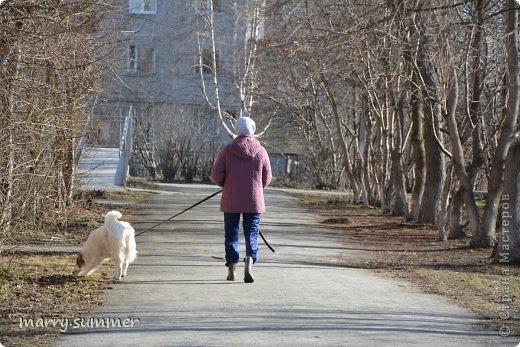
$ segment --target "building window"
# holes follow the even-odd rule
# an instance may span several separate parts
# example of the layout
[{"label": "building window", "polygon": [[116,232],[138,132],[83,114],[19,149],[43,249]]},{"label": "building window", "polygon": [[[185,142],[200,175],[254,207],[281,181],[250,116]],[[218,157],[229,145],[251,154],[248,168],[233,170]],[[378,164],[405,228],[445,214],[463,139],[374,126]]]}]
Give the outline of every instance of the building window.
[{"label": "building window", "polygon": [[157,8],[157,0],[129,0],[129,13],[134,14],[156,14]]},{"label": "building window", "polygon": [[136,48],[135,46],[131,46],[129,47],[128,58],[128,65],[129,71],[133,72],[137,71],[137,55]]},{"label": "building window", "polygon": [[154,48],[138,48],[135,46],[130,46],[128,53],[128,68],[131,73],[145,74],[154,73],[154,61],[155,59]]},{"label": "building window", "polygon": [[196,4],[197,8],[197,10],[204,14],[208,14],[210,10],[210,6],[213,5],[213,8],[214,12],[221,12],[222,10],[222,0],[197,0]]},{"label": "building window", "polygon": [[[201,69],[204,74],[209,74],[213,72],[213,59],[212,50],[208,48],[204,48],[200,57],[199,58],[197,66],[197,72],[201,72]],[[219,55],[217,50],[216,55],[216,66],[217,72],[219,69]]]}]

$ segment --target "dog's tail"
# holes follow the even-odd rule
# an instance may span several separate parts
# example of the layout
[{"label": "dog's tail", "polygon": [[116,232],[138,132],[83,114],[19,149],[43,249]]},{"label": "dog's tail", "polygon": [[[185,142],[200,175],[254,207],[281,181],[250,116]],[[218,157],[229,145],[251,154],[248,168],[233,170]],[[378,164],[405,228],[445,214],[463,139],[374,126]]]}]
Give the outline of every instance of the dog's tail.
[{"label": "dog's tail", "polygon": [[123,216],[122,215],[119,211],[111,211],[107,213],[105,217],[105,223],[104,221],[105,226],[107,226],[112,223],[116,221]]},{"label": "dog's tail", "polygon": [[137,252],[135,238],[133,230],[132,232],[128,232],[126,235],[126,242],[127,246],[125,250],[126,256],[127,259],[129,263],[133,262],[136,258],[137,256]]}]

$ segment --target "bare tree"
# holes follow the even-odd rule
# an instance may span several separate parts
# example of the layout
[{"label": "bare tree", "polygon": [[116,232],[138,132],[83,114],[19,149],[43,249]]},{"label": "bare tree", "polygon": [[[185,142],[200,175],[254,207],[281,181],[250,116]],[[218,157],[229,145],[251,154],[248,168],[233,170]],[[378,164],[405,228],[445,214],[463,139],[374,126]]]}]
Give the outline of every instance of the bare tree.
[{"label": "bare tree", "polygon": [[[280,114],[288,118],[302,139],[312,144],[319,159],[310,163],[323,163],[345,177],[345,181],[356,197],[368,204],[379,206],[384,213],[403,214],[421,222],[438,224],[440,239],[465,236],[464,227],[469,223],[472,232],[483,229],[480,211],[475,201],[475,189],[488,189],[488,201],[497,196],[494,192],[506,157],[505,147],[515,130],[516,121],[512,112],[500,117],[501,110],[516,110],[514,84],[503,78],[506,68],[504,46],[500,46],[505,11],[500,2],[481,0],[472,2],[440,1],[378,1],[359,3],[352,1],[285,1],[274,1],[267,10],[272,20],[273,30],[266,39],[264,51],[269,53],[261,69],[262,100],[283,110]],[[406,204],[405,186],[412,187],[410,209]],[[488,169],[487,159],[496,162]]]},{"label": "bare tree", "polygon": [[520,263],[520,171],[517,166],[520,159],[520,140],[517,134],[516,140],[509,150],[504,177],[504,187],[500,202],[501,206],[501,211],[499,220],[500,229],[497,247],[495,254],[494,261],[502,263]]},{"label": "bare tree", "polygon": [[0,191],[0,228],[6,237],[10,226],[15,229],[22,223],[26,229],[71,205],[73,201],[76,145],[82,134],[84,124],[91,107],[94,96],[99,92],[98,83],[100,74],[99,61],[110,47],[98,34],[98,24],[103,13],[110,8],[102,1],[83,2],[71,1],[43,1],[25,0],[21,1],[4,1],[0,6],[0,71],[2,100],[0,104],[0,169],[3,187]]},{"label": "bare tree", "polygon": [[479,222],[479,216],[477,207],[473,192],[473,187],[470,176],[466,169],[463,149],[459,132],[456,120],[456,113],[459,93],[458,88],[458,81],[456,71],[453,71],[448,93],[446,107],[446,111],[447,125],[453,151],[453,155],[452,157],[455,170],[460,181],[461,182],[463,198],[466,204],[471,225],[473,230],[478,230]]},{"label": "bare tree", "polygon": [[491,165],[491,171],[488,180],[488,188],[485,208],[479,230],[474,230],[474,232],[471,242],[472,247],[493,247],[496,241],[496,223],[503,181],[503,175],[505,167],[505,163],[509,149],[513,141],[517,126],[520,101],[520,69],[518,63],[519,59],[518,50],[518,5],[516,1],[512,0],[508,0],[504,2],[505,23],[505,50],[507,58],[507,88],[508,92],[507,105],[504,110],[505,114],[501,126],[497,145]]},{"label": "bare tree", "polygon": [[[199,55],[199,69],[203,95],[206,102],[215,112],[223,128],[230,137],[235,136],[233,120],[239,116],[247,116],[259,119],[255,115],[255,96],[257,92],[257,81],[258,65],[261,60],[258,47],[262,43],[265,0],[254,0],[240,1],[231,0],[220,6],[219,11],[225,11],[227,21],[216,20],[215,15],[216,10],[214,1],[209,1],[209,7],[206,15],[201,16],[202,20],[197,36]],[[263,118],[264,128],[258,128],[256,136],[261,137],[269,126],[274,113]]]}]

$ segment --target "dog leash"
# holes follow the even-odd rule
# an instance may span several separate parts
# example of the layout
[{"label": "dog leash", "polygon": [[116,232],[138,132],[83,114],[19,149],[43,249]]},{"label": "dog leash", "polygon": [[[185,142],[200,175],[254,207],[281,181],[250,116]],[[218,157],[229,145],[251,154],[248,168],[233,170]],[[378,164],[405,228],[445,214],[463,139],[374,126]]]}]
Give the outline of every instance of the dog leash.
[{"label": "dog leash", "polygon": [[[220,190],[203,199],[192,205],[180,212],[172,216],[167,219],[160,222],[136,234],[135,233],[135,237],[142,235],[142,234],[151,230],[171,220],[184,213],[201,204],[215,196],[221,193],[224,190]],[[274,253],[276,253],[275,252],[274,248],[270,245],[260,230],[259,229],[259,233],[262,239],[268,248]]]},{"label": "dog leash", "polygon": [[223,191],[221,190],[218,191],[196,203],[192,205],[180,212],[172,216],[167,219],[160,222],[136,234],[135,237],[140,236],[140,235],[153,229],[160,225],[164,224],[164,223],[173,219],[180,215],[197,206],[217,195]]},{"label": "dog leash", "polygon": [[274,254],[275,252],[274,248],[268,243],[268,242],[261,231],[259,229],[259,234],[266,245]]}]

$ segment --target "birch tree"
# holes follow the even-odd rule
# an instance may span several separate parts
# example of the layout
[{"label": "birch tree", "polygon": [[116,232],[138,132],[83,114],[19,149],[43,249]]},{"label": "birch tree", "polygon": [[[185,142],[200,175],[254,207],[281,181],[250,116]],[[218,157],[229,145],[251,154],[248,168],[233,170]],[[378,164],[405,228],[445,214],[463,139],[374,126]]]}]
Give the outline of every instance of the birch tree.
[{"label": "birch tree", "polygon": [[[197,42],[199,53],[199,68],[203,97],[206,102],[215,112],[225,132],[231,137],[235,137],[234,122],[235,117],[244,116],[259,119],[256,115],[256,104],[258,63],[262,60],[258,47],[262,43],[265,6],[265,0],[229,1],[222,3],[210,0],[201,2],[202,7],[207,6],[207,14],[201,16],[202,20],[197,36]],[[269,126],[273,114],[262,120],[263,128],[258,123],[256,136],[261,137]],[[217,10],[224,14],[217,19],[215,14]]]}]

